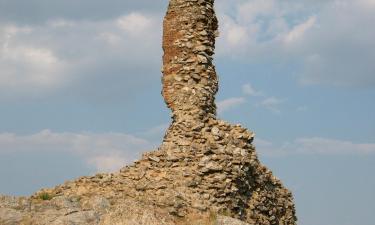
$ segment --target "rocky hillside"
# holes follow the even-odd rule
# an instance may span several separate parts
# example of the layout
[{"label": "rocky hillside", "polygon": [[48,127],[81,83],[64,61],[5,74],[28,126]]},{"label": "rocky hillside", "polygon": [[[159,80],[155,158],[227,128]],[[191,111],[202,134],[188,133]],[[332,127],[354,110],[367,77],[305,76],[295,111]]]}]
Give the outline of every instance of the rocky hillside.
[{"label": "rocky hillside", "polygon": [[68,225],[87,224],[91,225],[186,224],[209,224],[236,225],[245,224],[268,225],[296,225],[295,209],[292,195],[272,173],[260,163],[253,145],[254,133],[238,125],[232,125],[216,118],[215,94],[218,90],[218,81],[212,58],[215,46],[215,38],[218,34],[218,24],[213,5],[215,0],[171,0],[164,21],[163,50],[163,96],[167,105],[172,111],[172,122],[160,147],[152,152],[145,153],[139,161],[112,174],[100,174],[90,177],[82,177],[74,181],[70,181],[51,189],[44,189],[27,198],[0,197],[0,225],[20,224],[25,225]]}]

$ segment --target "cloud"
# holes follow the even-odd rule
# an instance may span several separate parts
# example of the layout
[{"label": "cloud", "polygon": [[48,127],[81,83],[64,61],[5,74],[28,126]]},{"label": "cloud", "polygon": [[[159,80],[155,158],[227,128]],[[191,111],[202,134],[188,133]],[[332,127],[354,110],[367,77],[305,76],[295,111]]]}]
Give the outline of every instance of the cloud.
[{"label": "cloud", "polygon": [[34,32],[34,29],[30,27],[19,27],[12,25],[7,25],[0,28],[0,89],[2,90],[6,89],[23,91],[28,88],[35,90],[41,88],[45,88],[47,89],[58,86],[61,82],[63,78],[62,73],[61,73],[64,66],[64,63],[50,48],[41,46],[32,46],[22,43],[15,44],[17,36],[27,36]]},{"label": "cloud", "polygon": [[[88,4],[91,8],[82,13],[81,7],[76,7],[76,1],[60,1],[54,4],[39,0],[30,0],[27,4],[19,0],[7,1],[0,10],[0,101],[7,98],[51,97],[62,93],[66,96],[84,98],[93,101],[109,102],[123,100],[140,92],[159,80],[160,58],[162,54],[161,48],[162,22],[166,4],[156,1],[150,3],[142,0],[133,3],[125,1],[112,0],[106,3],[98,1],[80,1],[80,4]],[[251,61],[263,61],[276,60],[299,65],[298,78],[301,84],[320,84],[356,87],[375,85],[374,73],[375,69],[371,59],[375,58],[375,29],[362,29],[363,26],[371,28],[374,17],[374,5],[372,0],[350,1],[304,1],[248,0],[250,1],[235,0],[231,2],[220,0],[216,4],[220,20],[220,36],[217,46],[218,57],[236,57],[240,60]]]},{"label": "cloud", "polygon": [[245,98],[241,97],[233,97],[235,98],[231,98],[225,99],[221,101],[217,102],[218,113],[222,113],[238,106],[245,103],[246,102]]},{"label": "cloud", "polygon": [[76,97],[91,99],[96,102],[103,98],[108,102],[116,98],[123,99],[157,81],[160,76],[152,76],[159,73],[161,52],[160,46],[161,38],[162,16],[137,12],[131,12],[115,18],[94,21],[86,20],[51,19],[41,24],[17,25],[9,23],[0,23],[0,99],[13,98],[19,96],[27,98],[35,96],[50,96],[63,92]]},{"label": "cloud", "polygon": [[375,8],[363,1],[337,1],[328,5],[318,14],[318,23],[316,28],[309,30],[304,41],[295,47],[294,53],[303,57],[304,68],[300,78],[301,83],[306,84],[319,84],[346,87],[374,87],[375,83],[375,65],[371,59],[375,58],[375,30],[371,29],[372,23],[375,19]]},{"label": "cloud", "polygon": [[[287,23],[281,16],[281,9],[279,9],[279,3],[274,0],[256,0],[246,1],[236,0],[231,2],[225,1],[217,1],[217,11],[219,19],[219,27],[221,35],[218,37],[217,52],[219,57],[226,57],[230,56],[240,60],[251,60],[253,61],[264,56],[270,47],[272,40],[276,38],[276,34],[270,34],[273,32],[271,27],[279,32],[285,32]],[[282,27],[282,30],[280,31],[275,27]]]},{"label": "cloud", "polygon": [[242,87],[242,90],[243,94],[251,96],[263,96],[263,93],[253,88],[253,87],[249,82],[248,84],[244,84]]},{"label": "cloud", "polygon": [[90,164],[95,166],[97,170],[97,171],[104,172],[112,172],[118,170],[128,163],[129,163],[122,155],[118,155],[115,154],[108,156],[98,156],[90,158],[86,161]]},{"label": "cloud", "polygon": [[296,140],[295,145],[299,146],[296,151],[300,153],[315,154],[366,154],[375,153],[375,144],[371,143],[364,143],[358,144],[348,141],[330,139],[324,138],[317,137],[313,138],[301,138]]},{"label": "cloud", "polygon": [[246,97],[250,96],[255,97],[260,97],[259,102],[255,104],[255,106],[260,107],[262,107],[273,112],[277,114],[281,113],[280,107],[284,104],[286,100],[271,96],[268,96],[264,94],[260,91],[255,89],[250,83],[249,83],[242,85],[242,92],[243,96],[230,98],[219,101],[217,104],[218,113],[221,114],[232,109],[240,106],[246,103]]},{"label": "cloud", "polygon": [[238,16],[237,16],[240,20],[248,22],[252,22],[258,18],[256,17],[265,16],[275,13],[276,11],[277,13],[277,2],[274,0],[254,0],[250,1],[243,1],[243,3],[239,5],[238,6]]},{"label": "cloud", "polygon": [[371,59],[375,58],[375,31],[372,27],[372,23],[375,19],[375,5],[372,0],[364,0],[356,1],[344,0],[336,1],[332,0],[324,1],[301,1],[251,0],[245,1],[235,0],[230,2],[224,1],[217,2],[221,33],[224,34],[219,37],[217,46],[218,57],[233,57],[239,61],[251,61],[267,63],[276,61],[296,65],[294,73],[298,74],[297,78],[302,85],[324,85],[346,87],[375,87],[375,65]]},{"label": "cloud", "polygon": [[293,27],[292,30],[287,33],[284,38],[284,41],[288,44],[292,43],[301,39],[309,29],[313,27],[313,26],[316,22],[316,18],[317,17],[313,16],[306,21]]},{"label": "cloud", "polygon": [[225,44],[229,47],[237,47],[239,50],[241,46],[245,46],[250,40],[250,36],[248,28],[244,26],[242,26],[237,23],[231,18],[228,16],[223,16],[220,22],[220,25],[224,28],[221,28],[220,37],[221,37],[225,40]]},{"label": "cloud", "polygon": [[72,0],[56,1],[34,0],[30,0],[26,1],[22,0],[2,0],[0,10],[0,22],[14,22],[18,24],[41,24],[49,20],[58,19],[65,19],[77,21],[80,20],[86,20],[95,21],[106,20],[118,17],[122,15],[141,10],[144,12],[159,13],[166,9],[168,1],[158,0],[149,1],[145,0],[130,1],[116,0],[110,0],[106,1],[98,0]]},{"label": "cloud", "polygon": [[155,146],[147,140],[130,135],[121,133],[100,133],[98,134],[86,132],[76,133],[71,133],[67,132],[59,133],[53,132],[49,130],[44,130],[38,133],[27,135],[19,135],[11,133],[0,133],[0,153],[31,152],[35,151],[54,152],[63,152],[72,154],[83,159],[87,165],[93,166],[100,172],[114,171],[131,162],[139,158],[140,153],[144,151],[151,151]]},{"label": "cloud", "polygon": [[13,47],[4,47],[0,54],[1,58],[0,65],[1,69],[0,82],[0,87],[3,89],[7,88],[12,89],[18,89],[22,91],[26,89],[35,90],[41,88],[49,89],[57,87],[64,84],[63,70],[64,66],[64,62],[59,59],[49,48],[40,48],[24,46]]},{"label": "cloud", "polygon": [[121,17],[117,20],[118,26],[122,29],[128,32],[133,35],[138,35],[145,32],[149,30],[151,25],[152,25],[152,21],[147,17],[139,13],[134,12],[130,14],[122,17]]},{"label": "cloud", "polygon": [[280,113],[281,112],[279,108],[285,101],[285,100],[274,97],[268,97],[262,101],[259,105],[276,113]]},{"label": "cloud", "polygon": [[255,143],[260,154],[267,156],[279,156],[293,154],[300,154],[323,155],[362,155],[375,154],[375,143],[355,143],[351,141],[342,140],[325,138],[321,137],[312,137],[310,138],[298,138],[291,142],[287,142],[277,145],[269,141],[262,139],[256,139]]}]

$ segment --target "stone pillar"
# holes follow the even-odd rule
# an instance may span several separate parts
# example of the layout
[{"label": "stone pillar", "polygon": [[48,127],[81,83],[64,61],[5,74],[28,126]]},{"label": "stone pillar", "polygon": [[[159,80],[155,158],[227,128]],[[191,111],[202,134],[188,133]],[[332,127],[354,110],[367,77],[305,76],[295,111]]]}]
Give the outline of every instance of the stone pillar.
[{"label": "stone pillar", "polygon": [[218,90],[218,80],[213,63],[213,57],[216,37],[218,33],[218,22],[213,8],[214,0],[170,0],[168,10],[164,20],[163,32],[163,76],[162,81],[163,87],[162,94],[167,105],[173,112],[173,121],[166,133],[162,144],[157,152],[145,155],[145,161],[149,163],[154,167],[166,172],[169,181],[173,181],[173,188],[160,191],[167,200],[175,197],[165,197],[174,193],[177,197],[181,192],[189,200],[170,210],[176,215],[183,216],[194,208],[204,211],[209,208],[229,213],[235,217],[252,224],[263,225],[296,225],[295,211],[292,194],[282,184],[258,159],[255,148],[252,143],[255,134],[239,125],[232,125],[216,118],[215,94]]},{"label": "stone pillar", "polygon": [[202,120],[206,117],[214,118],[216,113],[215,96],[218,90],[218,80],[212,60],[215,46],[215,38],[217,34],[218,24],[213,6],[214,0],[170,0],[168,10],[164,20],[163,41],[163,48],[164,52],[163,61],[163,76],[162,80],[163,86],[162,94],[168,107],[172,110],[174,120],[178,121],[183,118],[191,120]]}]

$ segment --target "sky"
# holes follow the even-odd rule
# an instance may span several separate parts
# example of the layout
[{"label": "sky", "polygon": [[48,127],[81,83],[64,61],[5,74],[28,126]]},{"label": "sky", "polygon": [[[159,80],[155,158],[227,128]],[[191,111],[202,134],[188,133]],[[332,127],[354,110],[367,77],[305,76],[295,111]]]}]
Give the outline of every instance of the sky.
[{"label": "sky", "polygon": [[[372,25],[375,20],[375,0],[216,0],[215,6],[220,25],[215,58],[215,62],[220,81],[220,90],[217,96],[219,118],[245,126],[256,133],[255,143],[260,159],[293,191],[300,225],[373,225],[373,213],[375,209],[375,103],[375,30]],[[52,187],[69,179],[97,173],[114,171],[135,160],[144,152],[157,148],[171,119],[161,95],[161,45],[162,23],[168,0],[106,0],[0,0],[0,193],[11,195],[28,195],[43,187]]]}]

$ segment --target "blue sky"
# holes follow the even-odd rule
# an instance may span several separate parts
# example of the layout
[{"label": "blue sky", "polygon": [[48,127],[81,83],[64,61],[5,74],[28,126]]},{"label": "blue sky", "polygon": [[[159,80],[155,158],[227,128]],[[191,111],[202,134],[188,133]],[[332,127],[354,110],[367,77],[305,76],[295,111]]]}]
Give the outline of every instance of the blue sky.
[{"label": "blue sky", "polygon": [[[375,0],[304,0],[300,1],[254,0],[216,0],[216,8],[220,23],[220,36],[218,40],[215,61],[220,79],[220,90],[217,98],[219,117],[234,123],[241,123],[256,133],[256,146],[261,159],[294,192],[300,225],[373,225],[372,215],[375,210],[375,115],[375,30],[372,23],[375,19]],[[159,0],[148,1],[112,0],[68,0],[62,1],[28,0],[0,0],[0,177],[0,193],[15,195],[28,195],[42,187],[55,185],[78,176],[104,171],[113,171],[138,158],[143,151],[155,149],[160,143],[164,132],[170,120],[170,114],[161,97],[161,46],[162,20],[168,2]]]}]

